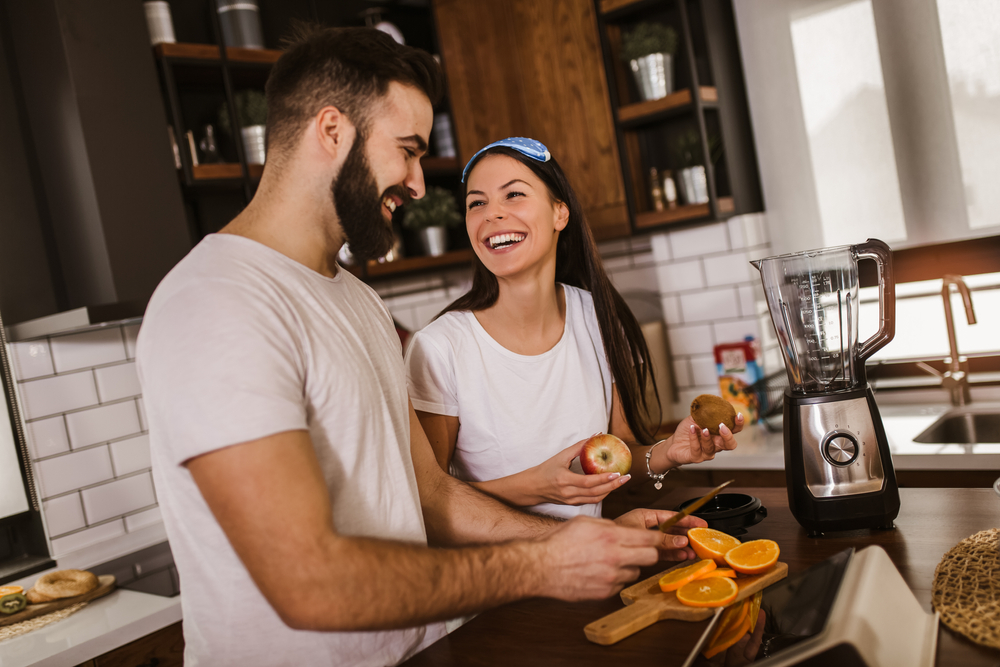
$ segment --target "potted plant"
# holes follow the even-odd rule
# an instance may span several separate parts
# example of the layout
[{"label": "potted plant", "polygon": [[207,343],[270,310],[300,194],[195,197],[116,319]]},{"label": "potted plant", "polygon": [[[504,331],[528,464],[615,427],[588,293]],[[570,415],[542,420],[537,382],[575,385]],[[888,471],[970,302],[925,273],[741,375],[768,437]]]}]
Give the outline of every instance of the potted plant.
[{"label": "potted plant", "polygon": [[677,33],[672,27],[653,22],[640,22],[631,30],[623,34],[620,53],[621,59],[628,62],[633,73],[641,96],[644,101],[659,99],[671,93],[673,89],[671,59],[677,48]]},{"label": "potted plant", "polygon": [[[265,144],[265,130],[267,114],[267,105],[264,93],[258,90],[249,89],[240,91],[234,94],[233,100],[237,115],[245,154],[248,164],[264,164],[266,155]],[[218,120],[220,129],[233,137],[228,106],[224,103],[219,107]]]},{"label": "potted plant", "polygon": [[[709,199],[706,173],[700,136],[698,132],[692,128],[688,128],[675,136],[673,143],[674,160],[679,176],[677,184],[681,197],[685,204],[696,204],[707,203]],[[714,165],[721,156],[722,150],[721,142],[717,136],[709,135],[709,150]]]},{"label": "potted plant", "polygon": [[412,201],[405,206],[402,222],[403,227],[417,231],[426,254],[432,256],[443,255],[447,248],[447,227],[456,226],[462,223],[463,219],[458,210],[455,198],[451,192],[441,187],[429,187],[423,198]]}]

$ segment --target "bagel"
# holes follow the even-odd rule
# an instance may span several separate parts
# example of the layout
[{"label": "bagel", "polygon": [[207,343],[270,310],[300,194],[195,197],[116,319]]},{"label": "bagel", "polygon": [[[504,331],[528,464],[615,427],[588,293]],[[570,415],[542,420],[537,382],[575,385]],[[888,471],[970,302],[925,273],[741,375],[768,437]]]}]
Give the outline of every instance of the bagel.
[{"label": "bagel", "polygon": [[32,589],[39,597],[46,597],[52,600],[78,596],[89,592],[99,586],[99,581],[96,575],[88,571],[69,569],[49,573],[39,578]]}]

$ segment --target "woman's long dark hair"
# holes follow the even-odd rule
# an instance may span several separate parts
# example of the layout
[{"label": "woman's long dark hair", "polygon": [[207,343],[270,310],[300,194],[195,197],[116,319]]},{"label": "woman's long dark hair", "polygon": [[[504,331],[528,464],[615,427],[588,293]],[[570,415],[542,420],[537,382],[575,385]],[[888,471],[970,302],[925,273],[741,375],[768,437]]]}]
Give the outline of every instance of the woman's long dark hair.
[{"label": "woman's long dark hair", "polygon": [[[657,419],[653,420],[646,397],[647,383],[651,383],[658,402],[659,396],[646,343],[637,320],[606,274],[592,234],[577,198],[563,171],[554,158],[544,162],[538,162],[510,148],[494,147],[477,157],[476,164],[485,156],[500,154],[513,158],[526,166],[545,183],[553,200],[566,204],[570,219],[558,238],[556,254],[556,281],[589,291],[592,295],[604,348],[617,388],[626,421],[640,444],[651,445],[659,422],[659,406],[657,402]],[[495,277],[475,255],[473,284],[470,291],[446,307],[437,317],[451,311],[473,311],[484,310],[494,305],[499,297],[499,284]]]}]

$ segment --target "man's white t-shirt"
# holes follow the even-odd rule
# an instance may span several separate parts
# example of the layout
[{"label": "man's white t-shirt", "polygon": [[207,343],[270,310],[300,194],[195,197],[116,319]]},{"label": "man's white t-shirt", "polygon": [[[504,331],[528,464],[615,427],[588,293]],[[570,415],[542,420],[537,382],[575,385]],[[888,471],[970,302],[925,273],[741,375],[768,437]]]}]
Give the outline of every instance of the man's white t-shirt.
[{"label": "man's white t-shirt", "polygon": [[[486,481],[508,476],[538,465],[569,446],[596,433],[606,432],[610,422],[613,383],[590,292],[563,284],[566,308],[564,333],[557,344],[543,354],[527,356],[511,352],[491,337],[470,310],[448,312],[412,336],[406,355],[407,381],[415,410],[458,417],[460,424],[452,465],[452,474],[465,481]],[[579,515],[601,516],[601,503],[577,506],[545,503],[527,509],[564,519]]]},{"label": "man's white t-shirt", "polygon": [[336,531],[343,535],[391,538],[426,545],[426,536],[410,450],[408,403],[400,344],[388,311],[375,292],[345,271],[330,279],[270,248],[243,237],[219,234],[206,237],[163,280],[149,303],[138,340],[138,366],[149,425],[155,487],[181,581],[186,665],[392,665],[444,634],[443,624],[388,631],[356,632],[299,631],[288,628],[259,591],[206,504],[184,463],[199,455],[285,431],[308,430],[329,491]]}]

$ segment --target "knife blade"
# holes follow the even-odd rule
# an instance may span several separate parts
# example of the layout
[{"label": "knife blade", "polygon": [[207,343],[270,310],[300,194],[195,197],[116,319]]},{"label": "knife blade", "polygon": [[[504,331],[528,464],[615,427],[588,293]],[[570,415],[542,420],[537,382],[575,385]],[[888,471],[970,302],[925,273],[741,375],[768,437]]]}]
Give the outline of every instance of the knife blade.
[{"label": "knife blade", "polygon": [[659,527],[659,531],[665,533],[671,527],[687,516],[698,510],[706,503],[718,494],[718,493],[736,480],[728,480],[714,489],[704,496],[662,523]]}]

